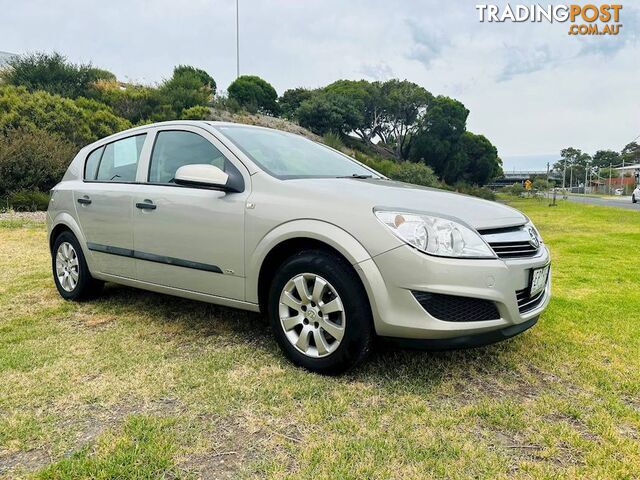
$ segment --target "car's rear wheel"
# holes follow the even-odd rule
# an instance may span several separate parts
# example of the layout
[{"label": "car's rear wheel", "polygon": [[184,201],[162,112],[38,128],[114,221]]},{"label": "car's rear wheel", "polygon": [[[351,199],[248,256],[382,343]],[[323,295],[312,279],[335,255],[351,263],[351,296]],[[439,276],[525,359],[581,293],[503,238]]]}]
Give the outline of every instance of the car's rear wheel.
[{"label": "car's rear wheel", "polygon": [[632,194],[632,203],[635,203],[633,204],[637,203],[637,200],[635,194]]},{"label": "car's rear wheel", "polygon": [[276,273],[270,288],[268,303],[268,312],[272,328],[277,341],[285,354],[292,362],[318,373],[337,374],[346,371],[361,362],[370,351],[373,335],[371,311],[364,288],[352,267],[342,257],[320,250],[309,250],[298,253],[286,260]]},{"label": "car's rear wheel", "polygon": [[61,296],[68,300],[81,300],[95,297],[101,290],[103,282],[97,280],[92,277],[88,269],[82,250],[76,237],[70,231],[65,231],[56,237],[52,249],[52,267],[55,284]]}]

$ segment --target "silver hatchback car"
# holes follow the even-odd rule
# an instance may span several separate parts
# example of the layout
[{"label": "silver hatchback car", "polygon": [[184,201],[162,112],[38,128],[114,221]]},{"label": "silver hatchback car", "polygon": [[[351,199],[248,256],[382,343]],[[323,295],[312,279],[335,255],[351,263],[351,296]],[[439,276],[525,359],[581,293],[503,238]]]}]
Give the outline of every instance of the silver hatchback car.
[{"label": "silver hatchback car", "polygon": [[96,295],[105,281],[267,314],[277,341],[288,359],[315,372],[340,373],[364,359],[376,335],[431,349],[442,349],[483,345],[513,336],[533,326],[550,300],[550,255],[536,229],[525,215],[507,206],[463,195],[392,181],[337,151],[300,136],[264,128],[229,123],[176,121],[138,127],[93,143],[79,151],[61,182],[52,191],[47,217],[54,281],[64,299],[77,300]]}]

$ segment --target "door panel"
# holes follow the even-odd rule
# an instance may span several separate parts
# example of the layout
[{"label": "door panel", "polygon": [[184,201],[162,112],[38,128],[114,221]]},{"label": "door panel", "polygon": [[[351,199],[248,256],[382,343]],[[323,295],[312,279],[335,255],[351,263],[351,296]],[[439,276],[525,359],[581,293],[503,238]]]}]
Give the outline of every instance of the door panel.
[{"label": "door panel", "polygon": [[[137,278],[147,282],[244,301],[244,220],[246,200],[250,191],[250,178],[246,169],[240,162],[230,160],[233,156],[213,135],[201,128],[185,126],[176,128],[164,128],[156,130],[151,156],[143,167],[150,175],[143,180],[148,183],[136,185],[133,203],[134,244]],[[238,175],[244,180],[245,190],[239,194],[209,189],[179,186],[172,183],[177,169],[186,164],[205,164],[214,165],[231,175]]]},{"label": "door panel", "polygon": [[[92,268],[99,272],[129,277],[135,277],[135,263],[132,258],[123,255],[116,249],[133,250],[132,201],[132,197],[130,193],[130,185],[113,183],[84,183],[80,189],[75,189],[74,198],[79,223],[87,242],[88,247],[91,251]],[[103,253],[108,248],[112,249],[116,254]]]},{"label": "door panel", "polygon": [[152,283],[240,300],[244,300],[244,215],[247,193],[227,193],[213,190],[159,185],[135,185],[134,203],[151,203],[157,208],[151,209],[134,207],[133,217],[134,229],[134,246],[137,268],[137,278]]},{"label": "door panel", "polygon": [[138,168],[147,136],[145,132],[116,140],[99,147],[89,154],[85,162],[83,183],[74,193],[75,206],[81,228],[86,239],[88,248],[91,252],[90,259],[92,269],[99,272],[128,277],[135,277],[135,262],[133,258],[133,235],[131,182],[135,182]]}]

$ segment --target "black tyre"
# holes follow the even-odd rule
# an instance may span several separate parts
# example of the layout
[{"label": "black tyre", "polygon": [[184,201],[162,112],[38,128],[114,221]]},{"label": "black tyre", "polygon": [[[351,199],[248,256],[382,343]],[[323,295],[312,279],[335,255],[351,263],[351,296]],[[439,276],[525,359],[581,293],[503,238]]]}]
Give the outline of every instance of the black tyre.
[{"label": "black tyre", "polygon": [[94,279],[89,272],[82,250],[76,237],[70,231],[65,231],[56,237],[52,249],[52,270],[55,284],[61,296],[67,300],[81,300],[93,298],[100,292],[103,285],[101,281]]},{"label": "black tyre", "polygon": [[286,356],[295,364],[321,374],[339,374],[353,367],[365,359],[371,347],[373,336],[372,315],[366,293],[355,271],[343,258],[322,250],[309,250],[298,253],[286,260],[276,272],[270,288],[268,300],[268,316],[276,339]]},{"label": "black tyre", "polygon": [[637,200],[634,193],[632,196],[632,203],[635,203],[633,204],[637,203]]}]

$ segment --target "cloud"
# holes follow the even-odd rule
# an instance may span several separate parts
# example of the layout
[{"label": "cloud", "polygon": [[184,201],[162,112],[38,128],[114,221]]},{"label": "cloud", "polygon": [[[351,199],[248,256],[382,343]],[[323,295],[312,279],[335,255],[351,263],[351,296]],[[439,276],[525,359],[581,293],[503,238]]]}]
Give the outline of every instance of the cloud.
[{"label": "cloud", "polygon": [[[444,2],[437,0],[409,0],[393,3],[383,0],[322,0],[254,2],[240,0],[240,72],[260,75],[280,91],[301,86],[317,88],[339,79],[408,79],[435,93],[457,98],[470,109],[468,129],[486,135],[504,155],[549,153],[570,145],[589,151],[605,148],[619,149],[638,133],[640,58],[638,9],[625,5],[620,18],[624,26],[618,37],[579,38],[567,35],[568,24],[491,24],[479,22],[473,2]],[[204,0],[154,0],[152,9],[147,2],[83,0],[65,0],[65,8],[49,0],[0,0],[0,50],[18,53],[57,50],[75,62],[89,62],[114,72],[118,77],[153,84],[171,75],[174,64],[190,64],[207,70],[223,90],[236,78],[235,2]],[[594,100],[594,85],[599,89]]]},{"label": "cloud", "polygon": [[426,67],[429,67],[433,61],[440,57],[444,48],[449,45],[449,41],[440,30],[434,28],[433,25],[426,24],[418,24],[415,20],[409,19],[406,22],[409,29],[414,44],[407,56],[408,59],[415,60],[421,63]]},{"label": "cloud", "polygon": [[640,40],[640,36],[637,31],[640,27],[640,10],[632,8],[625,8],[621,11],[620,18],[620,22],[622,26],[618,35],[614,36],[605,35],[599,36],[588,36],[578,37],[581,42],[581,47],[577,55],[580,56],[597,55],[606,56],[613,56],[628,46],[637,44]]},{"label": "cloud", "polygon": [[384,63],[380,63],[376,64],[363,64],[360,69],[360,70],[365,77],[374,80],[378,80],[382,81],[387,80],[395,76],[390,66]]},{"label": "cloud", "polygon": [[559,59],[555,58],[549,45],[544,44],[536,47],[526,47],[522,48],[511,46],[512,47],[505,46],[509,54],[507,62],[497,77],[497,81],[502,82],[507,81],[518,75],[528,74],[542,70],[550,64],[554,63]]}]

